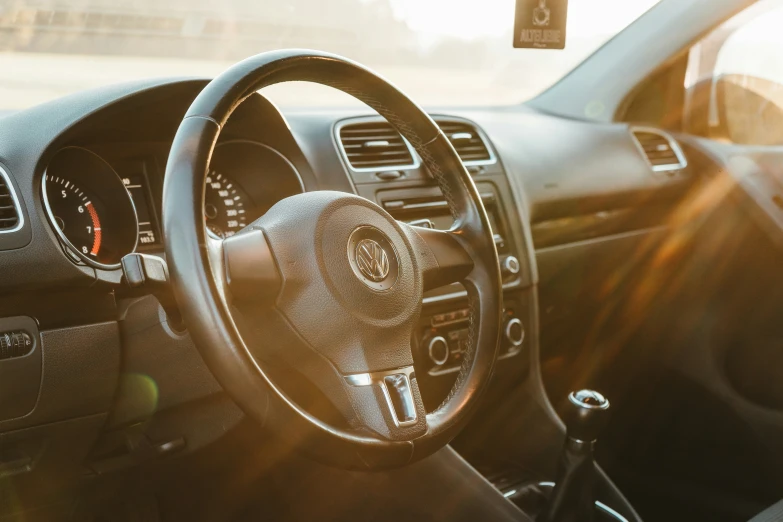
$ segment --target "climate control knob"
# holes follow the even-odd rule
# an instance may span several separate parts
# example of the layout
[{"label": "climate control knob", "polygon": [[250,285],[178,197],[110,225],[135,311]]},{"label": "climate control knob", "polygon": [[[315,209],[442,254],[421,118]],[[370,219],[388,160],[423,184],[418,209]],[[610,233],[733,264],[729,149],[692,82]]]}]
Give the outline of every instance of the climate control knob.
[{"label": "climate control knob", "polygon": [[441,366],[447,362],[450,354],[448,344],[445,338],[441,336],[431,338],[428,344],[428,354],[431,361],[437,366]]},{"label": "climate control knob", "polygon": [[519,274],[521,267],[519,260],[514,256],[508,256],[502,261],[501,270],[503,275],[507,277],[512,276]]},{"label": "climate control knob", "polygon": [[518,347],[522,345],[525,337],[525,331],[524,326],[520,319],[516,318],[511,318],[506,324],[504,333],[507,340],[513,347]]}]

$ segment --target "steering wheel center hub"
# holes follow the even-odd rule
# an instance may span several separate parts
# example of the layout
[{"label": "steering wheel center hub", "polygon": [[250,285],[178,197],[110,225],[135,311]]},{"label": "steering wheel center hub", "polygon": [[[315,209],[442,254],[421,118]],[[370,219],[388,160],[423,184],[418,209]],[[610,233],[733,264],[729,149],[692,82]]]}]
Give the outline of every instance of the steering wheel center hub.
[{"label": "steering wheel center hub", "polygon": [[253,225],[264,230],[284,282],[275,305],[304,340],[345,374],[407,366],[411,364],[410,337],[420,312],[423,288],[422,277],[409,239],[399,224],[380,207],[360,197],[337,192],[319,191],[292,196],[276,204]]}]

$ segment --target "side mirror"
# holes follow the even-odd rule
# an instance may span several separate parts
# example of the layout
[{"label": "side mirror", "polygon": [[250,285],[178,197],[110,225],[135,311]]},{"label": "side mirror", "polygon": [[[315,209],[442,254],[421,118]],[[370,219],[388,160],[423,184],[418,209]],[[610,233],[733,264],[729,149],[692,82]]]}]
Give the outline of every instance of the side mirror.
[{"label": "side mirror", "polygon": [[765,79],[743,75],[732,74],[707,79],[699,82],[689,89],[687,96],[686,130],[693,134],[743,145],[783,145],[783,85]]}]

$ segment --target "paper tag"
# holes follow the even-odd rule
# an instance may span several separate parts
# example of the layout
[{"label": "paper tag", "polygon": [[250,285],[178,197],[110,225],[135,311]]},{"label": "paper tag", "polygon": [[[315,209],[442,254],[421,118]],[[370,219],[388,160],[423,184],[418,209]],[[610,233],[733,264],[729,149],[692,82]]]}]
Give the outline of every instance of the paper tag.
[{"label": "paper tag", "polygon": [[516,0],[516,6],[513,47],[518,48],[549,49],[564,49],[566,40],[567,0]]}]

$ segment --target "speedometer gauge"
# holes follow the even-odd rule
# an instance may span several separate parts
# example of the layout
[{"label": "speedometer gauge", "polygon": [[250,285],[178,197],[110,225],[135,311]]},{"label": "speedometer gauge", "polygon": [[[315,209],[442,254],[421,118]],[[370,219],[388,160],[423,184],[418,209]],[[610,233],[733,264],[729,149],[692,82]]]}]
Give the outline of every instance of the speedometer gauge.
[{"label": "speedometer gauge", "polygon": [[205,205],[204,209],[207,229],[217,236],[223,238],[229,237],[234,235],[248,224],[249,197],[235,182],[216,170],[209,171],[206,181]]},{"label": "speedometer gauge", "polygon": [[122,257],[134,251],[138,240],[138,224],[134,205],[122,181],[109,164],[92,152],[78,147],[67,147],[57,152],[47,167],[42,186],[42,195],[49,219],[62,243],[75,258],[99,269],[114,269],[119,267]]}]

